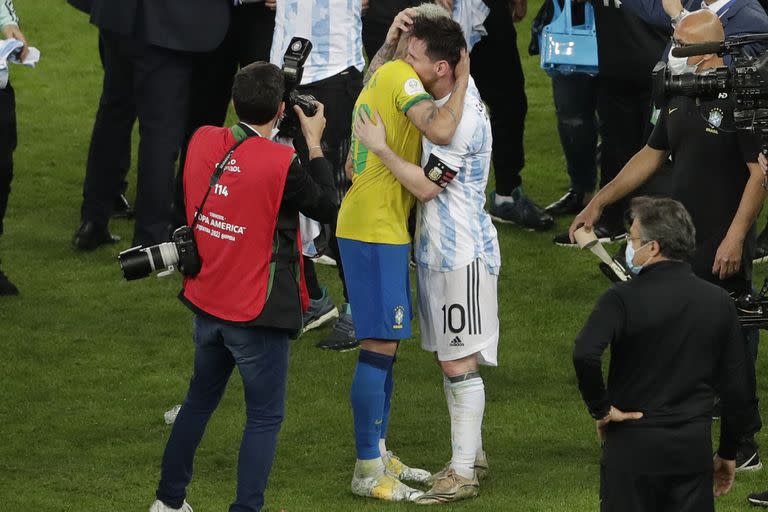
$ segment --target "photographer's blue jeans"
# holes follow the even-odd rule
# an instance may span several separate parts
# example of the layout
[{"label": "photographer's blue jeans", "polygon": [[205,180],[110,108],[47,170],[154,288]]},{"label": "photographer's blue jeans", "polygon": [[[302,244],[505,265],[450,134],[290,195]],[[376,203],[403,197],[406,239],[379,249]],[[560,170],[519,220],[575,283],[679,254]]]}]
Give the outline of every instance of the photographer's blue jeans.
[{"label": "photographer's blue jeans", "polygon": [[194,341],[196,346],[193,372],[187,396],[176,419],[163,456],[160,482],[155,496],[171,508],[180,508],[186,496],[186,488],[192,477],[194,455],[210,418],[219,403],[233,369],[236,365],[243,380],[246,407],[246,422],[239,454],[237,492],[236,501],[229,507],[229,512],[258,512],[263,506],[264,494],[275,453],[277,438],[284,415],[289,347],[287,331],[257,327],[238,327],[197,315],[194,319]]},{"label": "photographer's blue jeans", "polygon": [[594,191],[597,181],[596,157],[598,133],[598,127],[596,114],[597,96],[596,78],[582,73],[573,73],[568,75],[556,74],[552,76],[553,97],[556,109],[559,136],[566,160],[567,168],[571,183],[571,188],[579,192],[589,193]]}]

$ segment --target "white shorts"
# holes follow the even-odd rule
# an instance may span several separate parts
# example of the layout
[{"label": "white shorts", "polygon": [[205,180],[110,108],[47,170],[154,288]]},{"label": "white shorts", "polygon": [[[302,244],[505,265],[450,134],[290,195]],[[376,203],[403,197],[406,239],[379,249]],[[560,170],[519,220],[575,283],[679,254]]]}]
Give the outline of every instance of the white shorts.
[{"label": "white shorts", "polygon": [[417,271],[418,304],[422,349],[435,353],[440,361],[449,361],[459,359],[477,353],[479,364],[497,366],[497,355],[499,332],[497,293],[497,276],[490,273],[482,261],[477,260],[466,267],[447,272],[436,271],[419,265]]}]

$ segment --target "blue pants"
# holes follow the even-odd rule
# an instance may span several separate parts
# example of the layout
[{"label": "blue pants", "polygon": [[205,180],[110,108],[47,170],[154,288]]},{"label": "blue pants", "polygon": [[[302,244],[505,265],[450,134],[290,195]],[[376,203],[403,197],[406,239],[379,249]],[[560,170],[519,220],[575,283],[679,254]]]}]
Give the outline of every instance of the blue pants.
[{"label": "blue pants", "polygon": [[567,168],[571,183],[570,187],[578,192],[589,193],[594,191],[597,181],[596,154],[598,134],[598,127],[596,114],[597,92],[596,78],[580,73],[574,73],[569,75],[557,74],[552,76],[553,95],[557,116],[559,136],[566,160]]},{"label": "blue pants", "polygon": [[193,373],[187,395],[175,422],[163,456],[160,481],[156,497],[172,508],[180,508],[186,496],[186,488],[192,478],[193,458],[210,418],[220,401],[233,369],[236,365],[243,381],[247,418],[239,454],[237,492],[236,501],[229,507],[229,512],[259,512],[263,506],[264,494],[275,453],[278,434],[284,415],[289,346],[287,331],[257,327],[237,327],[197,315],[194,320],[194,341],[196,346]]}]

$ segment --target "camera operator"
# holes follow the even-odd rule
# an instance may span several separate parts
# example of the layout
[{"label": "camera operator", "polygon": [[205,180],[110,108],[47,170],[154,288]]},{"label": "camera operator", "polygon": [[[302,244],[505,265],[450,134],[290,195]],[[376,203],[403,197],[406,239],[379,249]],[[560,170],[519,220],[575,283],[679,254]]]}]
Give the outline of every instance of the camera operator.
[{"label": "camera operator", "polygon": [[[583,225],[590,229],[596,223],[605,207],[625,197],[649,179],[671,156],[673,181],[671,185],[671,196],[681,202],[690,213],[696,228],[696,250],[692,260],[693,271],[700,277],[739,295],[751,292],[752,264],[751,257],[755,241],[754,223],[766,195],[762,186],[763,174],[757,162],[760,145],[756,137],[734,128],[733,103],[726,92],[714,99],[673,96],[662,108],[658,122],[647,143],[620,172],[618,176],[603,188],[574,220],[569,231],[571,238],[576,229]],[[682,46],[725,39],[723,28],[716,14],[708,10],[701,10],[687,16],[678,24],[674,33],[675,45]],[[670,65],[683,71],[701,74],[724,66],[723,59],[714,54],[682,58],[672,58]],[[754,440],[744,440],[737,457],[737,469],[759,469],[761,465]],[[745,329],[745,341],[754,360],[757,353],[757,331]],[[642,261],[644,252],[640,251],[638,260]]]},{"label": "camera operator", "polygon": [[[163,456],[161,478],[151,512],[192,511],[185,499],[187,486],[192,476],[193,458],[208,421],[220,401],[233,368],[237,366],[243,380],[247,419],[239,455],[237,496],[229,511],[260,511],[284,412],[290,334],[302,329],[302,315],[308,302],[301,266],[298,212],[327,223],[337,211],[330,165],[319,148],[325,122],[322,104],[316,103],[318,114],[309,118],[294,106],[309,147],[309,172],[300,164],[292,148],[272,142],[269,138],[284,112],[284,77],[278,66],[258,61],[241,69],[236,75],[232,91],[234,107],[240,122],[231,128],[204,126],[190,139],[184,176],[187,220],[190,224],[209,190],[194,233],[203,269],[193,277],[186,277],[180,298],[194,313],[195,365],[188,393],[176,419]],[[218,183],[211,184],[211,174],[219,162],[224,170]]]}]

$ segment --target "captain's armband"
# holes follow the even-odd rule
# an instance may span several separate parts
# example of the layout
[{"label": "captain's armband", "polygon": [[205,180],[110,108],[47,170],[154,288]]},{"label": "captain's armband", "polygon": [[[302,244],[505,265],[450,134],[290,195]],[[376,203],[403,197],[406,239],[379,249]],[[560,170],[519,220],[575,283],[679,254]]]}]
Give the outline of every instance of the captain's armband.
[{"label": "captain's armband", "polygon": [[428,161],[424,168],[424,173],[427,178],[441,188],[446,188],[456,175],[457,171],[453,170],[442,160],[433,154],[430,154]]}]

